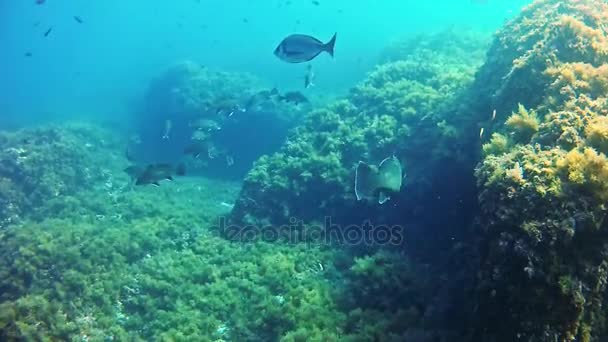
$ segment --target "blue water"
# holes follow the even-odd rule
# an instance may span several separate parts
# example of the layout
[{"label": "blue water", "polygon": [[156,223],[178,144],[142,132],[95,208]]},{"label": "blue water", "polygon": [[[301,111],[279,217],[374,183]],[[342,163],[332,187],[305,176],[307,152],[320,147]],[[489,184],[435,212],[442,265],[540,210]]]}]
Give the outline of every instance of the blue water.
[{"label": "blue water", "polygon": [[[467,1],[411,1],[389,0],[333,1],[321,0],[318,6],[309,1],[287,1],[283,0],[253,1],[238,0],[230,1],[195,0],[171,1],[118,0],[90,1],[49,0],[38,6],[32,0],[8,1],[2,0],[0,4],[0,40],[3,52],[0,56],[0,108],[4,125],[70,118],[88,118],[104,121],[124,121],[143,94],[149,81],[176,61],[193,60],[202,64],[232,71],[248,71],[277,86],[285,88],[299,88],[302,82],[303,67],[282,62],[272,55],[274,48],[283,37],[294,32],[311,34],[325,41],[338,32],[335,60],[326,55],[315,60],[318,93],[338,93],[347,90],[375,65],[378,54],[391,39],[423,32],[432,32],[453,26],[489,31],[495,30],[508,18],[516,14],[525,1],[491,0],[484,4]],[[46,38],[42,35],[51,26],[53,31]],[[78,24],[72,16],[79,16],[85,22]],[[31,52],[33,57],[24,57],[25,52]]]}]

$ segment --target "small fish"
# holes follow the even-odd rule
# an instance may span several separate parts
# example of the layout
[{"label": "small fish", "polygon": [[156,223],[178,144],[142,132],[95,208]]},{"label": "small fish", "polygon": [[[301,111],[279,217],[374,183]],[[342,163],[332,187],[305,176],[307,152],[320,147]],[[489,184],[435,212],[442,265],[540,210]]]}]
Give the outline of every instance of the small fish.
[{"label": "small fish", "polygon": [[34,2],[38,5],[41,5],[45,3],[45,0],[37,0]]},{"label": "small fish", "polygon": [[312,86],[314,86],[314,79],[315,75],[311,65],[309,64],[307,67],[307,72],[305,75],[304,84],[306,89]]},{"label": "small fish", "polygon": [[131,178],[133,180],[137,179],[139,176],[139,175],[143,173],[144,169],[143,167],[137,165],[133,165],[124,169],[123,171],[128,174]]},{"label": "small fish", "polygon": [[82,18],[78,16],[75,16],[73,17],[76,22],[80,24],[84,23],[83,22]]},{"label": "small fish", "polygon": [[234,165],[234,159],[231,155],[227,155],[226,157],[226,161],[227,167],[231,167],[230,166]]},{"label": "small fish", "polygon": [[491,121],[494,121],[496,117],[496,109],[494,109],[492,113]]},{"label": "small fish", "polygon": [[136,179],[135,185],[149,185],[159,186],[161,180],[167,180],[172,181],[174,173],[181,176],[185,174],[185,168],[181,164],[176,168],[169,164],[160,163],[158,164],[153,164],[149,165],[143,169],[136,166],[125,169],[125,172],[135,175],[137,177],[131,177]]},{"label": "small fish", "polygon": [[217,121],[210,119],[199,119],[190,124],[191,127],[195,127],[198,131],[199,130],[207,132],[212,132],[221,130],[221,126],[220,125]]},{"label": "small fish", "polygon": [[165,122],[165,128],[164,133],[162,137],[163,140],[169,140],[169,136],[172,128],[172,121],[169,119],[168,118]]},{"label": "small fish", "polygon": [[29,52],[25,52],[24,55],[26,57],[32,57],[33,54],[32,53],[28,51]]},{"label": "small fish", "polygon": [[299,34],[292,34],[281,41],[273,53],[280,59],[290,63],[300,63],[312,60],[322,52],[328,52],[333,58],[334,54],[334,48],[337,34],[334,34],[328,43],[324,43],[317,39],[311,36]]},{"label": "small fish", "polygon": [[207,152],[208,148],[206,144],[198,142],[196,142],[187,146],[184,150],[184,154],[189,155],[190,155],[194,158],[198,158],[201,154]]},{"label": "small fish", "polygon": [[214,145],[210,144],[209,144],[207,148],[207,155],[209,159],[215,159],[218,155],[219,154],[218,150]]},{"label": "small fish", "polygon": [[479,134],[479,138],[482,139],[483,139],[484,128],[482,127],[480,130]]},{"label": "small fish", "polygon": [[286,102],[291,102],[297,105],[301,104],[302,103],[309,103],[309,101],[302,93],[297,91],[292,91],[294,92],[288,92],[281,96],[279,96],[279,100]]},{"label": "small fish", "polygon": [[263,90],[253,94],[245,104],[245,108],[244,106],[245,111],[248,111],[255,107],[258,104],[262,102],[271,100],[274,97],[279,96],[279,92],[277,88],[274,88],[270,90]]},{"label": "small fish", "polygon": [[51,32],[53,28],[52,25],[51,28],[50,26],[44,34],[44,37],[48,37]]},{"label": "small fish", "polygon": [[249,23],[249,19],[248,18],[244,18],[243,17],[242,22],[246,24]]},{"label": "small fish", "polygon": [[242,108],[237,102],[236,100],[230,99],[224,99],[215,104],[216,112],[217,115],[226,116],[226,117],[230,117],[236,113],[239,112],[245,112],[247,108]]},{"label": "small fish", "polygon": [[235,204],[231,204],[226,202],[221,202],[220,205],[227,208],[232,209],[233,209],[234,205]]},{"label": "small fish", "polygon": [[319,6],[320,4],[320,2],[316,0],[313,0],[312,3],[314,5]]},{"label": "small fish", "polygon": [[395,193],[400,191],[404,177],[402,167],[400,162],[394,155],[383,160],[378,167],[371,166],[362,161],[359,162],[355,171],[355,193],[357,200],[370,199],[377,199],[379,204],[387,202],[390,198],[390,193]]}]

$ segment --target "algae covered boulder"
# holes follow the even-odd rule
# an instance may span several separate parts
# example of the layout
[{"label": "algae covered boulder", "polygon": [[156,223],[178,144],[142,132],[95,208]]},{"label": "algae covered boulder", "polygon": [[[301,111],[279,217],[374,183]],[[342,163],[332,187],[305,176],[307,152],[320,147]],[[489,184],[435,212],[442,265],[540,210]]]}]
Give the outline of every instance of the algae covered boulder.
[{"label": "algae covered boulder", "polygon": [[605,219],[608,160],[605,154],[604,132],[608,83],[604,64],[608,62],[608,5],[601,1],[545,1],[535,1],[498,32],[485,64],[479,72],[475,84],[486,85],[476,98],[478,108],[496,108],[498,118],[491,128],[492,137],[483,147],[484,155],[476,171],[479,193],[480,214],[478,224],[483,242],[480,246],[481,268],[478,274],[477,313],[481,319],[476,330],[478,339],[504,341],[521,340],[604,340],[606,332],[604,309],[607,271],[606,252],[608,248]]},{"label": "algae covered boulder", "polygon": [[80,190],[96,187],[112,186],[115,181],[116,166],[120,167],[123,157],[115,152],[119,145],[119,141],[105,130],[96,126],[72,124],[66,125],[23,129],[15,132],[0,132],[0,227],[19,220],[25,215],[30,215],[41,205],[50,200],[72,194]]},{"label": "algae covered boulder", "polygon": [[[476,68],[483,62],[483,53],[474,54],[478,59],[447,49],[432,53],[424,38],[397,45],[401,47],[386,51],[386,63],[378,65],[368,76],[350,91],[347,97],[307,114],[303,123],[293,130],[279,152],[260,158],[247,176],[242,190],[231,217],[235,223],[260,225],[282,225],[294,219],[311,222],[330,217],[336,222],[361,222],[364,218],[393,219],[414,212],[420,215],[440,217],[423,206],[424,199],[441,197],[442,187],[461,186],[471,188],[472,176],[466,173],[474,159],[466,152],[478,143],[475,138],[476,124],[463,124],[461,116],[456,115],[462,106],[460,97],[473,79]],[[401,191],[383,206],[367,201],[357,201],[354,192],[355,166],[361,161],[374,166],[393,155],[401,162],[407,177]],[[483,52],[485,39],[479,38],[473,46]],[[439,33],[436,39],[449,38],[453,33]],[[463,204],[462,199],[456,199],[448,205]],[[444,181],[446,171],[451,173],[450,181]],[[454,214],[456,209],[452,208],[441,212]]]},{"label": "algae covered boulder", "polygon": [[266,153],[274,153],[283,142],[288,130],[310,109],[310,105],[296,104],[282,100],[283,93],[265,86],[262,80],[248,73],[230,72],[209,68],[190,61],[175,64],[150,83],[139,113],[136,119],[135,129],[142,143],[132,147],[139,160],[169,160],[176,161],[185,157],[191,171],[197,169],[203,171],[206,175],[221,176],[231,175],[240,177],[249,169],[253,161]]}]

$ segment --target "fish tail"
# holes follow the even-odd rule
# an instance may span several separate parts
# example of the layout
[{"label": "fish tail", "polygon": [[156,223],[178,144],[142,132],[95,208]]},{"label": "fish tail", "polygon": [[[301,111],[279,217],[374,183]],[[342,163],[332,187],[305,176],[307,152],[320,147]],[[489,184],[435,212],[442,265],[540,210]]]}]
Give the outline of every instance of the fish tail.
[{"label": "fish tail", "polygon": [[334,49],[337,33],[335,33],[329,42],[325,44],[324,49],[327,52],[333,57],[334,55]]}]

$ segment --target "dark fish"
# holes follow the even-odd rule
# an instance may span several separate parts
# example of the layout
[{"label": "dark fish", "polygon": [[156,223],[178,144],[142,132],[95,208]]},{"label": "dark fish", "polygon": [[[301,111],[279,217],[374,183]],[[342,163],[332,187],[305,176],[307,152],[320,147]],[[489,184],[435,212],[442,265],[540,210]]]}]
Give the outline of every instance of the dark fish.
[{"label": "dark fish", "polygon": [[44,37],[47,37],[51,32],[53,28],[54,27],[49,27],[47,31],[44,33]]},{"label": "dark fish", "polygon": [[294,92],[288,92],[283,95],[279,97],[281,101],[287,102],[291,102],[297,105],[301,104],[302,103],[309,103],[309,100],[301,93],[297,91],[292,91]]},{"label": "dark fish", "polygon": [[160,164],[155,164],[149,165],[142,171],[144,172],[139,173],[136,179],[135,185],[146,185],[150,184],[152,185],[159,186],[161,180],[173,180],[173,174],[182,175],[185,173],[184,169],[179,167],[176,170],[171,164],[158,163]]},{"label": "dark fish", "polygon": [[81,24],[83,23],[83,19],[82,21],[81,17],[77,16],[75,16],[73,17],[75,21]]},{"label": "dark fish", "polygon": [[313,0],[312,3],[313,4],[317,6],[321,5],[320,4],[320,2],[316,0]]},{"label": "dark fish", "polygon": [[124,169],[123,171],[128,174],[131,178],[133,180],[137,179],[139,176],[139,175],[143,173],[144,169],[143,167],[135,165],[133,165]]},{"label": "dark fish", "polygon": [[334,47],[336,39],[336,34],[334,34],[330,41],[325,44],[319,40],[311,36],[299,34],[294,34],[285,38],[277,47],[274,52],[275,55],[282,60],[291,63],[298,63],[310,61],[324,51],[328,53],[333,57],[334,55]]},{"label": "dark fish", "polygon": [[38,5],[41,5],[45,3],[45,0],[37,0],[34,2]]},{"label": "dark fish", "polygon": [[195,142],[185,147],[184,152],[184,154],[189,155],[190,155],[194,158],[198,158],[200,155],[205,154],[208,152],[208,146],[205,144],[201,142]]},{"label": "dark fish", "polygon": [[219,101],[215,103],[216,114],[223,116],[230,117],[236,113],[241,112],[245,112],[247,108],[242,108],[236,100],[232,99],[219,100]]},{"label": "dark fish", "polygon": [[217,121],[210,119],[199,119],[191,123],[190,122],[190,127],[195,127],[197,130],[207,132],[212,132],[221,130],[221,126],[220,125]]},{"label": "dark fish", "polygon": [[30,52],[25,52],[24,55],[26,57],[32,57],[32,53]]},{"label": "dark fish", "polygon": [[404,177],[400,161],[394,156],[384,159],[377,167],[369,165],[362,161],[358,163],[355,173],[355,193],[357,200],[377,200],[379,204],[383,204],[390,199],[390,194],[395,193],[400,191]]},{"label": "dark fish", "polygon": [[245,111],[249,111],[259,104],[270,100],[274,97],[279,96],[279,92],[277,88],[274,88],[270,90],[263,90],[256,93],[251,96],[247,102],[246,102],[244,107]]}]

